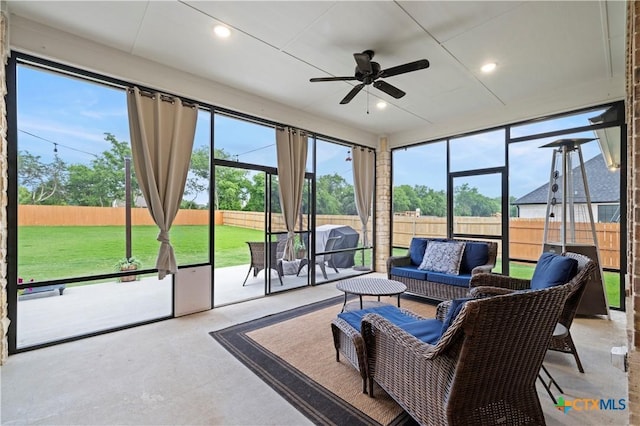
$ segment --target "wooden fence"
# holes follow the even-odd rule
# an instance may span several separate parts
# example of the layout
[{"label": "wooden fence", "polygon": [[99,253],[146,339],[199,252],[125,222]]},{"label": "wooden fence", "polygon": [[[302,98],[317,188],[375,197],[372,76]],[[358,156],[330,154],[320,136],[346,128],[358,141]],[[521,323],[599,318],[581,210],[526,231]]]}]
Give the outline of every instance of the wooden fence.
[{"label": "wooden fence", "polygon": [[[121,207],[92,207],[20,205],[18,209],[19,226],[125,226],[125,209]],[[541,250],[544,226],[544,219],[530,219],[514,218],[509,221],[510,243],[510,255],[512,259],[517,259],[534,261],[538,259]],[[446,219],[428,216],[416,217],[397,215],[393,219],[393,246],[408,247],[413,236],[436,237],[446,237]],[[600,252],[602,267],[617,269],[620,264],[620,232],[618,223],[595,223]],[[501,235],[501,217],[456,217],[455,226],[456,232],[478,235]],[[264,230],[265,224],[264,214],[260,212],[226,211],[215,211],[215,224],[220,224]],[[180,225],[207,225],[209,221],[209,210],[180,210],[173,224]],[[325,224],[339,224],[349,226],[361,233],[361,223],[358,216],[317,215],[315,223],[319,226]],[[155,225],[146,208],[132,208],[132,224],[137,225]],[[282,232],[286,229],[281,214],[273,214],[272,219],[272,232]],[[303,228],[306,229],[307,216],[303,216]],[[371,221],[367,227],[371,236]],[[499,245],[499,256],[502,251]]]},{"label": "wooden fence", "polygon": [[[18,222],[20,226],[125,226],[125,207],[97,207],[61,206],[18,205]],[[209,210],[185,210],[178,211],[174,224],[179,225],[207,225],[209,221]],[[131,208],[132,225],[151,225],[155,224],[147,208]]]}]

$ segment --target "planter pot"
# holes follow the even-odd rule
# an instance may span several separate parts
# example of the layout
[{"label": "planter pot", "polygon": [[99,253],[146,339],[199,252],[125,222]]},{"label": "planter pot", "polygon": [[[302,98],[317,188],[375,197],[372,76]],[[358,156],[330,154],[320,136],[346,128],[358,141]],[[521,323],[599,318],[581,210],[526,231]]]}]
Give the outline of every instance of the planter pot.
[{"label": "planter pot", "polygon": [[[120,282],[129,282],[137,280],[137,275],[131,275],[129,276],[124,276],[120,277]],[[137,266],[135,265],[131,265],[127,266],[124,266],[119,269],[122,271],[130,271],[137,270]]]}]

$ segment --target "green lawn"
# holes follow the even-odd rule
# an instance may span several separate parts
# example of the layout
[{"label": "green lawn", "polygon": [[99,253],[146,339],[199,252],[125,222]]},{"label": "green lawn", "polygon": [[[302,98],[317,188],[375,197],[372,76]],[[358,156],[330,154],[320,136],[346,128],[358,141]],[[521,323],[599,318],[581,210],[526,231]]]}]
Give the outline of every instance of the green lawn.
[{"label": "green lawn", "polygon": [[[79,276],[104,274],[114,272],[114,265],[118,259],[125,257],[125,227],[115,226],[77,226],[71,227],[57,226],[21,226],[18,231],[18,242],[19,258],[18,275],[27,280],[32,278],[38,281]],[[249,252],[245,241],[263,240],[262,231],[228,226],[215,226],[215,267],[229,266],[249,263]],[[209,257],[208,226],[174,226],[171,231],[171,240],[179,265],[206,263]],[[156,226],[133,226],[132,231],[132,255],[142,261],[142,269],[154,269],[159,245],[157,238],[158,231]]]},{"label": "green lawn", "polygon": [[[21,226],[18,231],[19,257],[18,276],[28,280],[32,278],[37,281],[104,274],[114,272],[114,263],[125,256],[125,229],[120,226],[76,226],[72,227],[38,226]],[[263,241],[263,231],[231,226],[215,225],[215,268],[247,264],[251,261],[246,241]],[[171,240],[179,266],[208,262],[208,226],[174,226],[171,231]],[[154,269],[159,243],[156,239],[158,232],[156,226],[133,226],[132,231],[132,254],[142,262],[142,269]],[[610,306],[619,306],[619,274],[605,271],[604,276]],[[530,279],[535,265],[513,262],[510,266],[510,276]],[[370,264],[371,250],[365,250],[365,266]],[[394,255],[406,255],[407,249],[393,249]],[[356,265],[361,263],[361,253],[356,253]],[[501,270],[500,258],[495,270]]]}]

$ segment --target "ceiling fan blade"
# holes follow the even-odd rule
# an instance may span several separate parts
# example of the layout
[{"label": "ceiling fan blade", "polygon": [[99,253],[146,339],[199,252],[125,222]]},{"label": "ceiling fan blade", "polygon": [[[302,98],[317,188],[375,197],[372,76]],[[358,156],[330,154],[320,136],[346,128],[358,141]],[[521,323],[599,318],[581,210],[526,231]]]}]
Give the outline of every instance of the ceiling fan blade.
[{"label": "ceiling fan blade", "polygon": [[350,77],[332,77],[312,78],[311,77],[310,82],[317,82],[336,81],[349,81],[356,80],[356,78],[352,76]]},{"label": "ceiling fan blade", "polygon": [[381,71],[380,77],[384,78],[418,70],[428,68],[430,64],[427,59],[420,60],[393,67]]},{"label": "ceiling fan blade", "polygon": [[360,85],[356,85],[341,101],[340,104],[346,104],[350,102],[362,89],[365,85],[366,84],[358,84]]},{"label": "ceiling fan blade", "polygon": [[374,87],[380,90],[397,99],[402,97],[407,93],[384,81],[378,80],[373,83]]},{"label": "ceiling fan blade", "polygon": [[366,51],[362,53],[354,53],[354,57],[356,61],[358,70],[360,70],[363,74],[372,73],[371,57],[369,53]]}]

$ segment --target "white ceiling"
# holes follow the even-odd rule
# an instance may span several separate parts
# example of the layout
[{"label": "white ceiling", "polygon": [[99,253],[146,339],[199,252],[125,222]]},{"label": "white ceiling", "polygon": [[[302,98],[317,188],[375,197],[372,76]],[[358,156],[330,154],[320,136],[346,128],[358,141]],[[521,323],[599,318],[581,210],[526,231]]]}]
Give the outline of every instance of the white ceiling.
[{"label": "white ceiling", "polygon": [[[13,14],[146,59],[161,63],[316,116],[375,134],[395,135],[397,140],[409,142],[455,129],[460,132],[624,98],[625,1],[474,2],[452,1],[317,1],[83,1],[8,1],[8,10]],[[430,68],[385,79],[408,94],[397,100],[370,86],[369,96],[364,89],[347,106],[338,104],[351,88],[351,82],[309,83],[311,77],[352,76],[356,65],[352,54],[369,49],[376,51],[375,60],[385,68],[424,58],[430,60]],[[231,37],[223,41],[212,36],[212,28],[221,22],[232,29]],[[482,74],[479,67],[489,60],[499,64],[494,74]],[[379,98],[390,103],[383,112],[374,107]]]}]

